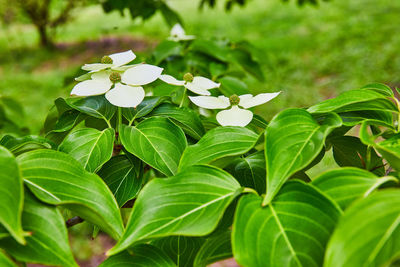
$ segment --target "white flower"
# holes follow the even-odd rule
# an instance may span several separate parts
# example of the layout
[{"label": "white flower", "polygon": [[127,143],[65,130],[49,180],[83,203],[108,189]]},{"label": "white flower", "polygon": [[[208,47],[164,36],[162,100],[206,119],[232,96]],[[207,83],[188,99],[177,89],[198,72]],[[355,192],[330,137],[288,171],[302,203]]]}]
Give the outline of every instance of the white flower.
[{"label": "white flower", "polygon": [[240,126],[244,127],[250,123],[253,117],[253,113],[247,109],[259,105],[263,104],[271,100],[280,94],[280,92],[273,93],[264,93],[253,96],[250,94],[240,95],[242,96],[233,95],[230,97],[220,96],[216,97],[210,96],[199,96],[189,97],[192,102],[198,106],[203,108],[210,109],[225,109],[231,107],[230,109],[225,110],[218,112],[216,118],[219,124],[223,126]]},{"label": "white flower", "polygon": [[181,41],[191,40],[195,39],[195,36],[191,35],[186,35],[184,30],[180,24],[178,23],[177,22],[172,28],[170,32],[170,37],[168,37],[168,39],[176,42]]},{"label": "white flower", "polygon": [[220,84],[213,81],[204,77],[198,76],[194,76],[190,73],[186,73],[184,76],[184,80],[178,80],[172,76],[168,75],[160,75],[159,79],[169,84],[180,86],[183,86],[189,90],[197,94],[202,95],[211,95],[211,94],[208,90],[215,88],[219,88]]},{"label": "white flower", "polygon": [[81,68],[84,70],[95,72],[105,69],[109,68],[114,69],[116,69],[130,62],[136,58],[136,55],[130,50],[127,51],[113,54],[106,56],[102,57],[101,63],[87,64],[86,64]]},{"label": "white flower", "polygon": [[[159,78],[163,70],[162,68],[153,65],[145,64],[139,64],[131,66],[124,66],[130,68],[119,69],[118,71],[114,70],[103,70],[99,71],[99,69],[91,75],[91,79],[83,81],[75,85],[71,92],[71,95],[84,96],[89,96],[105,94],[106,99],[113,105],[121,107],[135,107],[143,101],[145,95],[145,91],[141,86],[152,82]],[[119,62],[117,67],[120,67]]]}]

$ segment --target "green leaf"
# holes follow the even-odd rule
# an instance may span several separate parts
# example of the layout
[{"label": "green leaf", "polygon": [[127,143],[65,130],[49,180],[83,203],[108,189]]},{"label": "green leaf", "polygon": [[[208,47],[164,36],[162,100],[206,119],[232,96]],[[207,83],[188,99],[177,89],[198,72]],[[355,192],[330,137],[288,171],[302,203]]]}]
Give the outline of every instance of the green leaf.
[{"label": "green leaf", "polygon": [[248,88],[247,84],[238,78],[229,76],[226,76],[218,80],[221,84],[221,85],[219,89],[225,96],[230,96],[234,94],[240,95],[249,94],[251,93],[249,89]]},{"label": "green leaf", "polygon": [[130,122],[130,125],[135,119],[140,118],[150,113],[153,109],[159,105],[168,98],[164,96],[158,96],[152,97],[154,96],[150,97],[145,97],[145,99],[135,108],[123,108],[122,111],[123,116]]},{"label": "green leaf", "polygon": [[123,231],[123,225],[118,205],[109,189],[100,177],[84,170],[80,163],[67,154],[61,152],[50,150],[35,150],[19,156],[17,160],[22,171],[22,176],[25,183],[40,200],[49,204],[58,205],[62,205],[86,220],[97,225],[115,239],[119,239]]},{"label": "green leaf", "polygon": [[205,164],[224,157],[241,155],[249,151],[256,143],[258,139],[258,135],[249,129],[241,127],[221,127],[223,126],[212,129],[201,138],[197,144],[188,146],[183,154],[179,165],[179,169],[182,170],[190,166],[197,164]]},{"label": "green leaf", "polygon": [[389,97],[393,97],[394,95],[393,90],[388,86],[384,84],[378,83],[372,83],[362,87],[361,89],[367,89],[375,91],[380,93]]},{"label": "green leaf", "polygon": [[231,243],[231,231],[226,231],[222,233],[211,237],[206,240],[198,252],[194,261],[193,267],[205,267],[215,262],[229,258],[233,256],[232,252]]},{"label": "green leaf", "polygon": [[18,166],[15,157],[8,150],[1,146],[0,147],[0,190],[1,194],[0,209],[0,222],[19,243],[24,244],[25,240],[23,236],[23,231],[21,222],[21,218],[23,203],[23,185],[19,167]]},{"label": "green leaf", "polygon": [[243,187],[249,187],[255,189],[260,195],[266,193],[266,166],[264,153],[263,151],[259,151],[248,156],[240,158],[234,161],[233,165],[230,169],[230,173],[238,180]]},{"label": "green leaf", "polygon": [[253,194],[243,196],[239,201],[235,216],[232,235],[232,244],[234,257],[241,266],[262,267],[267,266],[271,267],[294,266],[301,267],[322,266],[323,258],[326,245],[340,215],[339,208],[312,186],[300,181],[289,181],[283,187],[274,200],[266,207],[261,206],[262,198]]},{"label": "green leaf", "polygon": [[116,111],[116,107],[107,101],[103,94],[98,96],[92,96],[81,98],[70,98],[66,99],[67,104],[74,109],[91,116],[109,121],[112,118]]},{"label": "green leaf", "polygon": [[8,256],[6,256],[4,252],[0,251],[0,266],[5,267],[18,267],[18,265],[11,260]]},{"label": "green leaf", "polygon": [[69,246],[67,229],[63,217],[58,209],[44,204],[40,202],[28,191],[25,195],[24,208],[22,216],[22,220],[24,229],[33,233],[26,237],[27,244],[25,246],[18,243],[10,238],[0,239],[0,246],[16,259],[23,262],[43,264],[57,266],[78,266],[74,260],[72,253]]},{"label": "green leaf", "polygon": [[154,57],[155,63],[157,66],[159,64],[170,56],[179,55],[182,53],[183,49],[182,45],[178,42],[171,41],[165,40],[167,41],[162,41],[154,50],[152,56]]},{"label": "green leaf", "polygon": [[197,140],[201,138],[205,134],[205,130],[199,116],[196,112],[191,109],[183,107],[179,108],[171,104],[165,103],[155,109],[151,114],[155,116],[164,116],[169,118],[175,123],[182,128],[185,133]]},{"label": "green leaf", "polygon": [[137,168],[141,166],[140,160],[138,160],[134,163],[125,155],[121,155],[114,157],[104,165],[98,174],[103,179],[110,189],[114,195],[120,207],[121,207],[129,200],[135,198],[141,188],[143,181],[143,177],[139,172],[139,168]]},{"label": "green leaf", "polygon": [[349,168],[343,168],[331,170],[322,174],[312,182],[313,184],[339,204],[342,209],[346,209],[354,200],[367,196],[383,184],[390,181],[397,182],[397,179],[393,177],[387,177],[379,178],[372,173],[365,170],[347,167]]},{"label": "green leaf", "polygon": [[400,190],[387,189],[375,193],[368,197],[358,201],[348,208],[340,220],[329,242],[326,253],[324,267],[334,267],[339,266],[343,267],[366,266],[389,266],[399,258],[400,244]]},{"label": "green leaf", "polygon": [[153,179],[141,190],[134,206],[123,236],[114,248],[107,253],[110,254],[116,254],[134,244],[146,240],[153,238],[157,238],[174,235],[183,235],[200,236],[208,234],[215,229],[225,210],[228,206],[241,191],[239,183],[230,175],[224,171],[210,166],[193,166],[180,173],[173,177]]},{"label": "green leaf", "polygon": [[336,162],[339,166],[351,166],[360,168],[368,170],[376,174],[381,176],[385,174],[385,169],[381,157],[379,157],[373,148],[369,148],[361,142],[359,138],[352,136],[344,136],[336,138],[329,140],[332,144],[333,148],[333,155]]},{"label": "green leaf", "polygon": [[181,24],[183,24],[179,14],[169,7],[169,5],[163,1],[162,1],[157,4],[159,4],[157,8],[159,9],[163,17],[167,24],[171,27],[178,23]]},{"label": "green leaf", "polygon": [[55,125],[53,132],[63,132],[71,130],[75,125],[79,124],[79,122],[83,121],[87,116],[76,110],[67,110],[59,117]]},{"label": "green leaf", "polygon": [[354,126],[360,124],[364,121],[366,121],[383,125],[390,128],[394,128],[393,123],[393,117],[392,112],[373,110],[367,110],[365,111],[356,111],[340,113],[339,115],[340,115],[343,121],[343,125],[348,126]]},{"label": "green leaf", "polygon": [[395,104],[388,99],[388,95],[379,90],[375,90],[374,88],[364,88],[344,92],[335,98],[326,100],[319,103],[309,108],[308,111],[311,113],[318,113],[337,112],[335,113],[367,110],[377,110],[381,111],[398,112]]},{"label": "green leaf", "polygon": [[113,151],[115,132],[111,127],[101,131],[91,128],[82,128],[84,129],[79,129],[69,134],[60,145],[58,149],[70,155],[82,164],[85,169],[90,172],[97,172],[105,162],[106,162],[111,158]]},{"label": "green leaf", "polygon": [[365,122],[361,125],[359,134],[362,142],[367,145],[374,147],[383,157],[385,159],[389,162],[392,167],[398,171],[400,171],[400,132],[394,135],[388,139],[380,142],[375,142],[375,137],[370,137],[367,130],[368,122]]},{"label": "green leaf", "polygon": [[236,62],[247,72],[252,75],[260,81],[264,81],[265,79],[262,69],[258,62],[253,59],[251,54],[247,51],[241,48],[235,48],[231,53]]},{"label": "green leaf", "polygon": [[208,40],[204,40],[196,39],[198,40],[194,40],[190,47],[192,51],[200,52],[208,56],[219,60],[223,62],[227,62],[229,58],[229,50],[225,44],[220,43],[216,41]]},{"label": "green leaf", "polygon": [[341,126],[341,120],[337,115],[332,113],[327,116],[320,126],[307,111],[301,109],[287,109],[275,116],[266,129],[265,140],[265,152],[267,176],[267,194],[264,200],[263,205],[269,204],[275,195],[289,177],[306,167],[316,158],[323,148],[325,139],[333,129]]},{"label": "green leaf", "polygon": [[158,239],[151,243],[153,245],[159,248],[166,254],[175,262],[177,267],[193,267],[193,262],[196,255],[200,248],[204,242],[203,238],[196,237],[178,236],[172,236]]},{"label": "green leaf", "polygon": [[140,244],[129,250],[133,252],[130,254],[126,251],[110,257],[103,262],[99,267],[145,267],[176,267],[176,264],[162,251],[156,247],[148,244]]},{"label": "green leaf", "polygon": [[174,175],[177,171],[180,158],[187,145],[186,139],[182,129],[177,126],[168,119],[160,117],[152,117],[141,122],[135,127],[121,125],[120,134],[121,141],[126,150],[161,172],[168,176]]},{"label": "green leaf", "polygon": [[18,102],[12,98],[10,97],[0,96],[0,105],[5,114],[6,118],[19,126],[24,126],[25,118],[24,107]]},{"label": "green leaf", "polygon": [[5,147],[15,155],[18,155],[32,150],[45,148],[50,149],[55,148],[56,146],[52,141],[42,137],[33,135],[30,135],[22,137],[16,137],[9,135],[5,135],[0,141],[0,145],[1,145]]}]

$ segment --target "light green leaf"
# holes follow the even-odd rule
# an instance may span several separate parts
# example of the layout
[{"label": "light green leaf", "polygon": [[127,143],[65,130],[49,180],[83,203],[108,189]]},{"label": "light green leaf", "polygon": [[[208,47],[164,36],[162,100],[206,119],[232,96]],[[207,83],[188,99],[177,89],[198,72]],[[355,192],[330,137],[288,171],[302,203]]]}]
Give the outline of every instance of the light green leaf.
[{"label": "light green leaf", "polygon": [[275,116],[266,129],[265,138],[265,152],[267,176],[267,194],[263,203],[264,206],[268,204],[278,192],[287,179],[297,172],[308,166],[318,155],[323,148],[325,139],[333,129],[341,126],[341,120],[337,115],[332,113],[327,115],[322,124],[318,124],[316,120],[306,111],[302,109],[287,109]]},{"label": "light green leaf", "polygon": [[131,255],[126,251],[110,257],[103,262],[99,267],[176,267],[176,264],[162,251],[156,247],[148,244],[140,244],[136,246],[129,250],[133,253]]},{"label": "light green leaf", "polygon": [[160,63],[166,59],[171,56],[178,55],[182,54],[183,49],[182,45],[178,42],[170,41],[166,40],[168,41],[162,41],[154,50],[152,56],[154,57],[155,63],[156,65]]},{"label": "light green leaf", "polygon": [[190,166],[197,164],[205,164],[221,158],[230,156],[241,155],[249,151],[256,143],[259,136],[249,129],[242,127],[221,127],[223,126],[212,129],[208,132],[200,139],[198,143],[187,147],[183,154],[179,165],[179,169],[182,170]]},{"label": "light green leaf", "polygon": [[113,151],[115,132],[111,127],[101,131],[91,128],[82,128],[84,129],[79,129],[69,134],[60,145],[58,149],[70,155],[82,164],[85,169],[90,172],[95,172],[99,170],[101,166],[111,158]]},{"label": "light green leaf", "polygon": [[226,231],[222,233],[211,237],[206,240],[198,252],[194,261],[193,267],[205,267],[215,262],[232,257],[233,256],[232,252],[231,243],[231,231]]},{"label": "light green leaf", "polygon": [[331,170],[322,174],[311,183],[323,192],[329,196],[341,206],[342,210],[346,208],[356,199],[367,196],[381,185],[389,181],[397,182],[397,179],[393,177],[387,177],[379,178],[372,173],[365,170],[347,167],[349,168],[343,168]]},{"label": "light green leaf", "polygon": [[154,109],[151,115],[156,116],[164,116],[169,118],[175,123],[182,128],[184,132],[193,138],[197,140],[201,138],[205,134],[205,130],[199,116],[196,112],[191,109],[183,107],[179,108],[171,104],[166,103]]},{"label": "light green leaf", "polygon": [[280,267],[285,266],[308,267],[318,267],[322,265],[326,245],[340,215],[339,208],[312,186],[299,181],[289,181],[284,185],[279,193],[267,207],[261,207],[262,198],[253,194],[243,196],[239,201],[235,216],[232,235],[232,244],[234,257],[241,266],[256,267]]},{"label": "light green leaf", "polygon": [[249,89],[248,88],[247,84],[240,79],[235,77],[227,76],[225,76],[218,80],[221,84],[220,88],[218,89],[226,96],[230,96],[234,94],[240,95],[249,94],[251,93]]},{"label": "light green leaf", "polygon": [[0,193],[1,197],[0,206],[0,222],[19,243],[24,244],[25,242],[22,229],[21,218],[23,203],[23,185],[20,171],[15,158],[8,150],[1,146],[0,147]]},{"label": "light green leaf", "polygon": [[111,192],[102,179],[95,174],[90,173],[84,170],[80,163],[67,154],[61,152],[50,150],[35,150],[19,156],[17,160],[22,171],[22,176],[25,183],[40,200],[47,203],[55,205],[62,205],[71,210],[84,219],[99,226],[103,230],[109,234],[115,239],[119,239],[123,231],[123,225],[118,205]]},{"label": "light green leaf", "polygon": [[137,160],[134,164],[126,155],[121,155],[114,157],[104,165],[98,174],[105,182],[113,193],[120,207],[121,207],[129,200],[134,199],[141,188],[143,181],[143,176],[139,173],[140,161],[141,160]]},{"label": "light green leaf", "polygon": [[182,130],[168,119],[160,117],[152,117],[141,122],[135,127],[121,125],[120,134],[121,141],[126,150],[161,172],[168,176],[174,175],[177,171],[180,158],[187,145],[186,138]]},{"label": "light green leaf", "polygon": [[175,262],[178,267],[193,267],[193,262],[196,255],[200,248],[204,242],[204,239],[199,237],[177,236],[170,236],[163,238],[154,240],[151,244],[159,248],[166,254]]},{"label": "light green leaf", "polygon": [[4,146],[5,147],[11,152],[15,155],[18,155],[32,150],[44,148],[48,148],[48,149],[57,147],[56,146],[51,140],[39,136],[31,135],[20,137],[15,137],[11,135],[5,135],[0,141],[0,145]]},{"label": "light green leaf", "polygon": [[152,96],[150,97],[145,97],[143,101],[135,108],[123,108],[122,111],[123,116],[130,122],[130,125],[135,119],[140,118],[148,114],[155,108],[168,98],[164,96]]},{"label": "light green leaf", "polygon": [[125,233],[116,246],[108,253],[112,255],[118,253],[123,250],[136,243],[153,238],[157,238],[174,235],[183,235],[200,236],[208,234],[215,229],[219,221],[222,217],[226,208],[241,191],[239,183],[230,175],[224,171],[210,166],[193,166],[173,177],[153,179],[143,188],[138,197],[133,208]]},{"label": "light green leaf", "polygon": [[4,252],[0,251],[0,266],[5,267],[18,267],[18,265],[11,260],[8,256],[6,256]]},{"label": "light green leaf", "polygon": [[69,106],[79,111],[88,115],[108,121],[112,118],[116,111],[116,107],[107,101],[103,94],[98,96],[92,96],[81,98],[69,98],[65,100]]},{"label": "light green leaf", "polygon": [[374,123],[377,123],[393,129],[394,128],[393,123],[393,117],[392,112],[375,110],[366,110],[364,111],[363,110],[359,111],[345,112],[339,114],[343,121],[343,125],[348,126],[354,126],[366,121]]},{"label": "light green leaf", "polygon": [[190,49],[193,51],[200,52],[212,58],[214,58],[224,62],[227,62],[229,58],[229,51],[228,47],[224,44],[216,41],[200,39],[196,39],[190,46]]},{"label": "light green leaf", "polygon": [[72,253],[69,246],[67,230],[64,219],[59,210],[55,207],[49,206],[40,202],[28,191],[25,195],[24,210],[23,209],[22,220],[24,229],[33,233],[26,237],[27,244],[25,246],[18,243],[10,238],[0,239],[0,246],[4,249],[11,255],[19,261],[25,262],[59,266],[78,266],[74,260]]},{"label": "light green leaf", "polygon": [[83,114],[80,112],[76,110],[67,110],[59,117],[54,127],[53,133],[54,132],[63,132],[71,130],[74,126],[78,124],[86,118],[87,118],[87,115]]},{"label": "light green leaf", "polygon": [[336,228],[328,245],[325,257],[324,267],[346,267],[363,266],[367,267],[389,266],[400,258],[400,189],[386,189],[375,193],[366,198],[361,199],[348,208],[340,220]]}]

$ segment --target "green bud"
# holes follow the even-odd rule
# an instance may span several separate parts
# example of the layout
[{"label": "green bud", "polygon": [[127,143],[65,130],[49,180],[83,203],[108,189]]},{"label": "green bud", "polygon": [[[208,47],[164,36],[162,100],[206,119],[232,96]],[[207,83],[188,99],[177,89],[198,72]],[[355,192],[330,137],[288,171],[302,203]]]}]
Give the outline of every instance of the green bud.
[{"label": "green bud", "polygon": [[192,82],[194,78],[192,74],[190,73],[186,73],[183,77],[184,81],[188,82]]},{"label": "green bud", "polygon": [[239,104],[240,100],[239,96],[235,94],[233,96],[232,94],[229,98],[230,103],[232,106],[237,105]]},{"label": "green bud", "polygon": [[112,72],[109,77],[110,81],[114,83],[120,82],[121,81],[121,77],[120,73],[116,72]]},{"label": "green bud", "polygon": [[112,58],[108,56],[103,56],[101,60],[101,63],[104,64],[112,64],[113,62]]}]

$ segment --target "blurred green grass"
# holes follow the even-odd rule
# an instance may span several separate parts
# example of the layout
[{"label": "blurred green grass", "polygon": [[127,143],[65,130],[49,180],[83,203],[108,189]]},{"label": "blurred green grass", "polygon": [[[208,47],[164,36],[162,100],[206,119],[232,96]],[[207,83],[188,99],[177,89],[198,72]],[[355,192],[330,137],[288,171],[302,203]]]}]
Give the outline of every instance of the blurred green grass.
[{"label": "blurred green grass", "polygon": [[[339,92],[359,87],[371,82],[381,82],[391,84],[398,84],[400,79],[397,74],[400,67],[400,35],[398,34],[400,22],[400,2],[385,0],[337,0],[321,3],[319,7],[306,6],[299,7],[293,3],[283,3],[278,0],[253,0],[244,8],[235,8],[229,13],[224,13],[222,7],[212,10],[208,9],[198,12],[196,1],[173,0],[169,3],[183,16],[187,32],[203,38],[226,37],[232,40],[247,40],[260,49],[262,67],[267,79],[263,84],[249,77],[246,81],[255,93],[265,91],[271,92],[280,90],[284,93],[278,98],[258,109],[259,113],[268,119],[283,108],[308,106],[322,99],[334,96]],[[123,47],[104,39],[114,37],[135,39],[144,55],[158,41],[168,36],[170,30],[158,15],[143,24],[140,20],[131,21],[127,13],[123,18],[117,12],[105,15],[100,7],[93,6],[75,11],[75,20],[55,33],[61,50],[50,52],[41,49],[36,46],[38,37],[32,26],[24,24],[15,24],[10,26],[0,25],[0,94],[14,97],[20,100],[26,108],[28,127],[34,132],[38,132],[49,108],[56,97],[67,96],[73,84],[68,83],[81,65],[103,55],[95,53],[118,51],[128,48],[132,42],[125,42]],[[88,44],[83,42],[103,39],[103,45]]]}]

